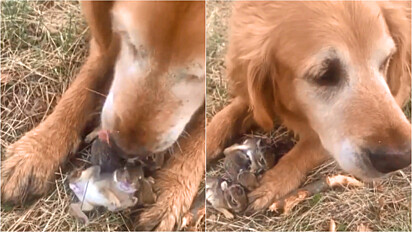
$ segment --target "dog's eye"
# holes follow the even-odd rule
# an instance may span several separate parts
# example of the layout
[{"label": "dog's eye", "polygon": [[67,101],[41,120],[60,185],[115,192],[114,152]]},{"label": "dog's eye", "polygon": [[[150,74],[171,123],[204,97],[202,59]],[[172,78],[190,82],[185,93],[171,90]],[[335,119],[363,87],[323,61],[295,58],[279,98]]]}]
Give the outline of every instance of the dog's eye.
[{"label": "dog's eye", "polygon": [[390,60],[392,56],[391,55],[386,58],[385,59],[381,64],[379,68],[379,71],[383,73],[386,73],[387,69],[389,65]]},{"label": "dog's eye", "polygon": [[327,60],[323,62],[322,66],[322,70],[319,75],[315,77],[315,81],[318,85],[323,86],[333,86],[338,84],[342,76],[343,71],[340,63],[338,59],[330,59],[332,60]]}]

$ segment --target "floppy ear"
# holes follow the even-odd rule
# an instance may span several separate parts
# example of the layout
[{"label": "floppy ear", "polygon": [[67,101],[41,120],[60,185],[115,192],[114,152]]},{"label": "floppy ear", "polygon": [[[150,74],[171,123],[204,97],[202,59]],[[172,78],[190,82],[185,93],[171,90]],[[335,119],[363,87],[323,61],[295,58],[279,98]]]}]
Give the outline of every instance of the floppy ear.
[{"label": "floppy ear", "polygon": [[411,17],[410,13],[411,9],[411,5],[410,0],[406,2],[381,2],[381,9],[390,33],[396,45],[397,50],[390,62],[387,73],[388,83],[390,89],[397,103],[402,107],[409,98],[410,97],[411,83]]},{"label": "floppy ear", "polygon": [[262,6],[256,3],[239,1],[235,4],[230,27],[230,34],[227,56],[227,74],[233,82],[234,89],[237,93],[237,95],[247,99],[254,121],[261,127],[266,130],[272,129],[274,124],[274,111],[275,103],[274,99],[275,79],[275,67],[274,60],[272,56],[273,48],[276,38],[275,28],[280,25],[274,21],[264,20],[271,17],[271,13],[258,10]]},{"label": "floppy ear", "polygon": [[274,124],[273,119],[274,115],[273,110],[275,102],[274,103],[273,83],[274,73],[271,72],[271,67],[266,60],[260,59],[254,59],[249,61],[247,72],[247,79],[248,91],[250,102],[253,112],[253,116],[255,120],[264,130],[268,130],[272,129]]}]

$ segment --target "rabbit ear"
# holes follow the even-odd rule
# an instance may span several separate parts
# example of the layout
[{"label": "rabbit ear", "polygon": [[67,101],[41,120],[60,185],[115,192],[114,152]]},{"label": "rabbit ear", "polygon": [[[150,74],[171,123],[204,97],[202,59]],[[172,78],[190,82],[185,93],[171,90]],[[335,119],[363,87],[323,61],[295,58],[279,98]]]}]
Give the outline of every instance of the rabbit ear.
[{"label": "rabbit ear", "polygon": [[261,145],[261,141],[263,140],[259,139],[258,139],[256,143],[259,148]]},{"label": "rabbit ear", "polygon": [[224,192],[228,187],[228,185],[227,181],[223,181],[221,184],[221,188]]},{"label": "rabbit ear", "polygon": [[114,183],[115,182],[119,182],[118,178],[118,174],[119,170],[115,170],[113,176]]}]

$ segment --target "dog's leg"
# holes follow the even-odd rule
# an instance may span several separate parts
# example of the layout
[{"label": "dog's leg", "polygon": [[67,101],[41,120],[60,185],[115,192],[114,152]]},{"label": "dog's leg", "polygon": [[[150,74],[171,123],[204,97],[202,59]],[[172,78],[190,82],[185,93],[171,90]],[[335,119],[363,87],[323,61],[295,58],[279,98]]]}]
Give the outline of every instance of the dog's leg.
[{"label": "dog's leg", "polygon": [[206,130],[207,136],[207,147],[206,151],[207,157],[207,163],[217,158],[221,154],[223,150],[225,145],[236,136],[250,128],[253,122],[250,112],[248,112],[248,105],[239,98],[235,98],[231,103],[215,115],[211,121],[208,125]]},{"label": "dog's leg", "polygon": [[92,114],[105,99],[95,92],[103,92],[107,89],[111,81],[111,75],[115,54],[117,50],[115,43],[107,50],[103,53],[96,44],[92,42],[89,57],[75,80],[64,94],[51,115],[44,121],[26,134],[16,142],[8,147],[6,154],[6,158],[1,165],[1,197],[3,201],[11,202],[17,204],[22,203],[28,198],[42,195],[47,192],[54,178],[54,174],[58,167],[64,163],[70,153],[74,153],[80,142],[83,131]]},{"label": "dog's leg", "polygon": [[260,183],[260,186],[248,195],[250,204],[247,210],[247,214],[266,209],[273,201],[282,197],[299,187],[309,171],[327,160],[328,156],[327,153],[321,145],[319,140],[316,138],[306,139],[302,138],[295,146],[292,150],[288,152],[285,156],[281,158],[278,164],[265,173]]},{"label": "dog's leg", "polygon": [[182,135],[178,142],[180,145],[175,147],[175,152],[170,158],[164,167],[156,173],[154,188],[157,195],[157,200],[154,205],[144,210],[138,217],[139,222],[137,226],[138,230],[166,230],[171,231],[178,224],[185,213],[189,210],[193,200],[197,194],[198,188],[205,171],[205,132],[204,109],[196,114],[192,125],[188,125],[188,128],[192,128],[187,135]]}]

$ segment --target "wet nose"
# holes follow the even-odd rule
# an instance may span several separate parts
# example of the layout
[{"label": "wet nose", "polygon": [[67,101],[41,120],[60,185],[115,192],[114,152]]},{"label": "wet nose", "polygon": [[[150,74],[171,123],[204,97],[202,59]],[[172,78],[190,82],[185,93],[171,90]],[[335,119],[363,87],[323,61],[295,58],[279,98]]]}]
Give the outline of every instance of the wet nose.
[{"label": "wet nose", "polygon": [[406,167],[410,165],[411,163],[411,149],[409,145],[408,149],[407,149],[402,152],[388,152],[382,151],[372,152],[368,152],[369,158],[374,168],[378,171],[382,173],[387,173],[395,171]]}]

